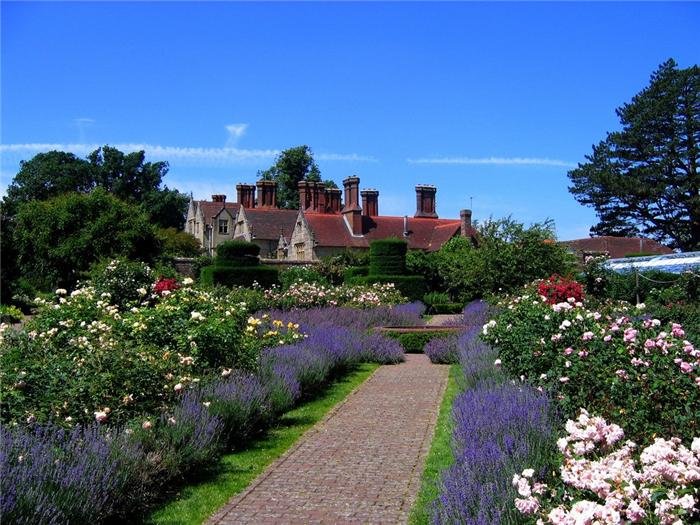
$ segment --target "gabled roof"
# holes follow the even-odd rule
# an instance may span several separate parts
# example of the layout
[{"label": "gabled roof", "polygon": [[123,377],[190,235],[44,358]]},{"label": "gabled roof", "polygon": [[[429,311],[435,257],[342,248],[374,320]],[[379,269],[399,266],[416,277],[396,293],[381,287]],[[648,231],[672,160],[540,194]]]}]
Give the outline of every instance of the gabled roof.
[{"label": "gabled roof", "polygon": [[293,232],[299,212],[299,210],[259,208],[244,208],[244,212],[249,224],[250,231],[256,239],[262,239],[278,241],[281,233],[288,242]]},{"label": "gabled roof", "polygon": [[235,217],[240,207],[238,203],[229,202],[221,203],[223,202],[201,201],[195,201],[195,203],[201,212],[205,224],[211,224],[212,220],[225,208],[227,210]]},{"label": "gabled roof", "polygon": [[673,253],[673,250],[651,239],[639,237],[629,237],[602,236],[563,241],[562,242],[578,252],[603,253],[607,253],[611,258],[622,258],[629,254],[644,253],[664,254]]},{"label": "gabled roof", "polygon": [[362,216],[363,236],[352,236],[342,215],[330,214],[305,213],[305,217],[314,235],[315,240],[318,246],[368,248],[370,241],[392,237],[407,238],[409,249],[418,249],[432,251],[438,250],[444,243],[460,232],[461,224],[460,220],[421,218],[407,218],[407,225],[408,236],[404,237],[404,217],[382,216],[372,217]]}]

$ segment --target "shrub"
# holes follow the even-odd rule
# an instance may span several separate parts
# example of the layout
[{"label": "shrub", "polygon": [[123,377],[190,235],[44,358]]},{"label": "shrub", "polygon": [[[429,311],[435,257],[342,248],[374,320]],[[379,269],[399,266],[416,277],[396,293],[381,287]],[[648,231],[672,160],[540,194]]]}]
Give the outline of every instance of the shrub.
[{"label": "shrub", "polygon": [[229,287],[240,286],[251,286],[255,283],[264,288],[270,288],[278,282],[278,272],[276,268],[265,266],[221,266],[216,264],[202,269],[200,277],[200,282],[206,286],[225,286]]},{"label": "shrub", "polygon": [[7,323],[11,324],[20,322],[23,317],[21,310],[15,306],[0,305],[0,323]]},{"label": "shrub", "polygon": [[427,291],[427,286],[423,277],[419,276],[391,275],[369,275],[365,277],[357,277],[351,280],[350,284],[370,285],[373,284],[393,284],[400,293],[411,301],[416,301],[421,299]]},{"label": "shrub", "polygon": [[397,238],[389,238],[385,239],[372,241],[370,244],[370,263],[373,257],[394,256],[405,258],[408,244],[405,240]]},{"label": "shrub", "polygon": [[698,373],[700,369],[700,352],[682,326],[675,323],[662,326],[660,320],[643,316],[643,310],[624,303],[604,303],[601,308],[589,309],[581,302],[573,304],[567,302],[550,305],[530,288],[522,295],[505,299],[501,304],[501,310],[484,328],[484,339],[498,348],[505,369],[515,377],[523,376],[534,385],[550,390],[556,395],[565,415],[573,418],[582,406],[613,422],[623,421],[631,438],[641,443],[646,442],[652,434],[681,436],[687,439],[697,435],[700,398]]},{"label": "shrub", "polygon": [[356,277],[360,277],[369,275],[369,266],[359,266],[357,267],[352,267],[345,270],[343,275],[344,281],[350,282]]},{"label": "shrub", "polygon": [[406,332],[399,330],[387,330],[383,332],[387,336],[397,340],[402,346],[407,353],[422,353],[427,343],[432,340],[438,338],[446,338],[451,336],[452,332],[444,330],[426,330]]},{"label": "shrub", "polygon": [[168,228],[158,228],[157,235],[161,243],[164,255],[170,257],[197,257],[201,255],[203,250],[201,244],[192,234],[182,231],[180,231],[173,227]]},{"label": "shrub", "polygon": [[251,266],[259,264],[259,259],[260,247],[256,244],[244,241],[224,241],[216,247],[216,256],[215,260],[220,263],[225,262],[232,264],[239,264],[243,266]]},{"label": "shrub", "polygon": [[452,364],[457,362],[458,356],[457,335],[452,335],[448,337],[439,337],[431,339],[426,343],[423,350],[433,364]]}]

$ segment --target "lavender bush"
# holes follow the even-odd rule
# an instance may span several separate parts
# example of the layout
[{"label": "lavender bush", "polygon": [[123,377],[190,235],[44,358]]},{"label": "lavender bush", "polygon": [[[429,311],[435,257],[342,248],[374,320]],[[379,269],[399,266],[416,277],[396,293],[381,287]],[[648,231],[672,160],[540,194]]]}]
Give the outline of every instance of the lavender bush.
[{"label": "lavender bush", "polygon": [[455,462],[442,476],[439,496],[434,505],[433,523],[485,524],[516,523],[518,514],[512,503],[517,494],[511,483],[513,472],[519,472],[527,467],[545,470],[555,452],[555,435],[549,398],[528,386],[508,381],[501,371],[496,351],[478,339],[477,327],[471,327],[453,341],[464,377],[462,388],[466,389],[456,398],[452,411],[453,427],[452,445]]}]

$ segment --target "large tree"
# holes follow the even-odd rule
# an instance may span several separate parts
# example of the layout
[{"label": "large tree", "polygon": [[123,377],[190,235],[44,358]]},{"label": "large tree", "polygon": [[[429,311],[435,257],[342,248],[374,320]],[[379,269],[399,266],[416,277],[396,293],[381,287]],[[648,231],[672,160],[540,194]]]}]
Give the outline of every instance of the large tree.
[{"label": "large tree", "polygon": [[277,182],[277,203],[281,208],[292,209],[299,209],[298,183],[302,180],[320,182],[320,171],[314,159],[313,154],[309,146],[303,145],[284,150],[277,157],[273,166],[266,170],[258,173],[263,180],[273,180]]},{"label": "large tree", "polygon": [[187,195],[160,185],[168,170],[168,162],[145,162],[145,151],[125,153],[113,147],[105,146],[90,153],[85,161],[68,152],[54,151],[38,154],[29,160],[21,162],[19,171],[8,188],[5,200],[5,212],[12,216],[20,204],[28,201],[48,199],[69,192],[85,193],[100,187],[122,200],[140,205],[155,223],[164,228],[171,227],[182,229],[188,200]]},{"label": "large tree", "polygon": [[586,161],[568,173],[572,185],[569,189],[580,203],[594,207],[600,220],[590,231],[595,235],[645,235],[683,250],[700,250],[700,178],[698,171],[700,148],[700,69],[697,65],[679,70],[674,60],[667,60],[652,74],[650,84],[616,111],[623,130],[608,133],[606,139],[594,146],[592,154],[586,156]]}]

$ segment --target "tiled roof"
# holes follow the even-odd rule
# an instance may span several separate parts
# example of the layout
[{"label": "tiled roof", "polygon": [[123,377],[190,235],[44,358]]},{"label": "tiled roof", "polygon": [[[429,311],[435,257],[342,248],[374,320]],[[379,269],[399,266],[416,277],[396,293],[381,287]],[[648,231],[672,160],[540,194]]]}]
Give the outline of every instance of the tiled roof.
[{"label": "tiled roof", "polygon": [[[392,237],[404,238],[404,218],[391,216],[363,217],[363,233],[361,237],[351,235],[342,215],[328,214],[306,213],[305,217],[313,233],[318,246],[368,248],[370,241]],[[433,251],[438,249],[452,237],[460,232],[461,224],[460,220],[420,218],[408,217],[407,224],[409,248]]]},{"label": "tiled roof", "polygon": [[577,252],[608,253],[611,258],[619,258],[624,257],[629,254],[642,253],[656,253],[660,254],[673,253],[673,250],[651,239],[636,237],[627,237],[602,236],[564,241],[561,242],[567,245]]},{"label": "tiled roof", "polygon": [[298,214],[298,210],[278,209],[269,209],[245,208],[245,214],[250,225],[251,231],[254,235],[256,239],[278,240],[281,232],[285,239],[289,241],[293,232]]},{"label": "tiled roof", "polygon": [[222,202],[202,201],[195,201],[196,204],[202,212],[203,218],[205,224],[211,224],[213,218],[217,216],[224,207],[235,217],[240,207],[239,203],[230,202],[220,203]]}]

